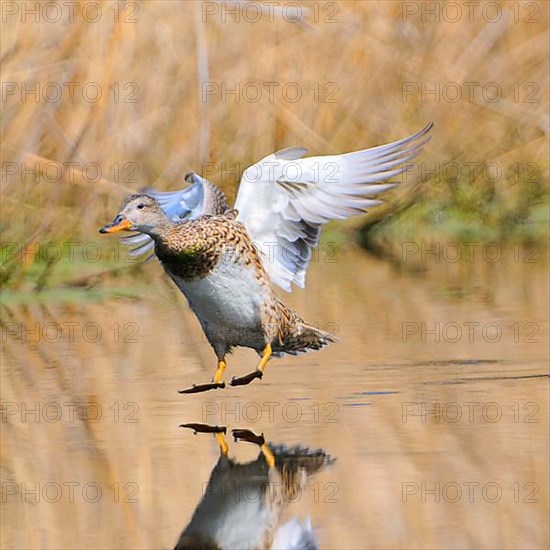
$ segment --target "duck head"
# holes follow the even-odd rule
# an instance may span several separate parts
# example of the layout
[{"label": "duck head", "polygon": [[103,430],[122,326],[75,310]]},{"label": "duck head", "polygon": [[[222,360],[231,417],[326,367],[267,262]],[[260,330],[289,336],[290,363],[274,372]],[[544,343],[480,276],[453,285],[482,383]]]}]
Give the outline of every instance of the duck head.
[{"label": "duck head", "polygon": [[125,198],[120,206],[119,213],[112,222],[99,229],[99,233],[114,233],[122,230],[133,231],[149,234],[154,233],[156,227],[169,221],[169,219],[156,199],[144,194],[133,194]]}]

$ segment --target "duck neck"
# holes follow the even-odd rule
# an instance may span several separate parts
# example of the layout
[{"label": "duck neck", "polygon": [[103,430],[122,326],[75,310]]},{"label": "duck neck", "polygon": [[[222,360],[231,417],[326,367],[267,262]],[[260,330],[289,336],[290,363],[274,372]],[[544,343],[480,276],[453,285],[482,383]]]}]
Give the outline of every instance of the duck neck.
[{"label": "duck neck", "polygon": [[142,231],[155,240],[156,242],[161,241],[168,235],[175,224],[175,222],[171,221],[166,215],[162,220],[153,227],[149,227],[146,231]]}]

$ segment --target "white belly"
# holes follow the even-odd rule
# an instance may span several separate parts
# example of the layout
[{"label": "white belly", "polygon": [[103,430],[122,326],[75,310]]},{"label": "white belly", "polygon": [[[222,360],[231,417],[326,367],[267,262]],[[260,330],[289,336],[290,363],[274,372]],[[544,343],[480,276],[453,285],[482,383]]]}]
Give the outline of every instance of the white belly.
[{"label": "white belly", "polygon": [[261,307],[266,299],[266,288],[259,283],[255,275],[255,271],[252,266],[242,266],[229,261],[223,261],[205,278],[187,281],[171,274],[173,280],[185,295],[191,307],[199,319],[205,333],[213,345],[217,342],[263,349],[264,344],[261,316]]}]

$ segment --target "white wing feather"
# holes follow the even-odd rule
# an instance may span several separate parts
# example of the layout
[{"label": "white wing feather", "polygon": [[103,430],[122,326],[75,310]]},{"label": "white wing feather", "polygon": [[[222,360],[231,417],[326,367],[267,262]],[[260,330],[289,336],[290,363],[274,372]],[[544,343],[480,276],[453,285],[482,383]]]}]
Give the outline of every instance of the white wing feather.
[{"label": "white wing feather", "polygon": [[271,280],[285,290],[290,291],[293,283],[301,287],[305,285],[305,274],[312,255],[312,248],[317,245],[321,226],[331,220],[346,218],[364,213],[368,208],[380,204],[380,200],[369,198],[394,187],[396,183],[378,184],[402,173],[429,139],[430,124],[413,135],[397,141],[369,149],[338,155],[301,158],[308,150],[301,148],[288,148],[268,156],[246,169],[243,174],[234,208],[239,212],[237,219],[244,224],[251,238],[261,253],[263,264]]}]

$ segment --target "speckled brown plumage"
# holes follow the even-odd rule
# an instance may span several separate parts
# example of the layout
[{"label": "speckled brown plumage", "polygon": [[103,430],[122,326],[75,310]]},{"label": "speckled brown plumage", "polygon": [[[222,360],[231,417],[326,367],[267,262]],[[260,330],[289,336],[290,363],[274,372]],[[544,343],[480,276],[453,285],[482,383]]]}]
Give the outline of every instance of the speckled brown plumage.
[{"label": "speckled brown plumage", "polygon": [[252,244],[243,225],[235,220],[236,212],[232,211],[218,216],[204,216],[196,220],[182,223],[170,223],[158,228],[155,238],[155,253],[169,274],[178,276],[185,280],[204,277],[216,269],[223,255],[246,269],[254,269],[257,281],[265,288],[268,297],[262,308],[262,317],[267,342],[272,343],[274,354],[295,353],[309,349],[318,350],[331,341],[330,334],[320,339],[322,332],[306,324],[296,312],[282,303],[274,294],[256,249]]},{"label": "speckled brown plumage", "polygon": [[[204,196],[203,213],[216,215],[226,213],[229,209],[226,196],[221,189],[209,181],[203,178],[201,181],[204,189]],[[186,181],[193,184],[195,175],[196,174],[191,173],[186,176]]]},{"label": "speckled brown plumage", "polygon": [[[236,218],[236,211],[226,211],[217,215],[206,215],[193,220],[174,222],[167,217],[155,199],[146,195],[138,194],[127,197],[122,203],[119,214],[113,223],[105,229],[122,224],[127,228],[148,234],[155,241],[155,252],[167,273],[186,296],[219,360],[223,361],[225,356],[235,346],[253,347],[260,355],[269,345],[269,354],[280,355],[284,353],[294,354],[310,350],[317,350],[336,339],[331,335],[306,324],[297,313],[285,305],[276,297],[259,255],[245,228]],[[217,207],[223,208],[222,202]]]},{"label": "speckled brown plumage", "polygon": [[195,220],[178,223],[169,222],[158,226],[155,232],[155,252],[167,271],[186,280],[204,277],[210,273],[219,263],[223,254],[232,257],[235,262],[247,267],[252,261],[256,261],[256,267],[259,271],[263,269],[259,260],[242,224],[235,221],[236,211],[231,211],[224,214],[213,216],[202,216]]}]

